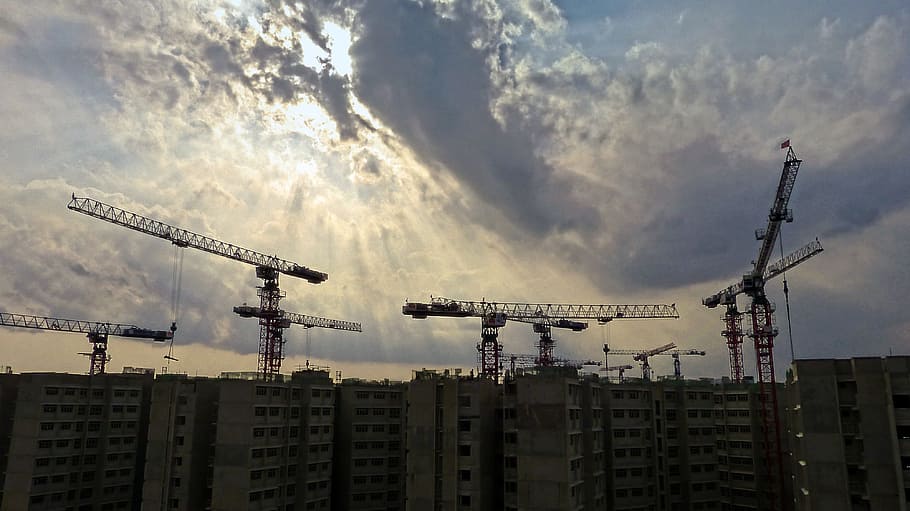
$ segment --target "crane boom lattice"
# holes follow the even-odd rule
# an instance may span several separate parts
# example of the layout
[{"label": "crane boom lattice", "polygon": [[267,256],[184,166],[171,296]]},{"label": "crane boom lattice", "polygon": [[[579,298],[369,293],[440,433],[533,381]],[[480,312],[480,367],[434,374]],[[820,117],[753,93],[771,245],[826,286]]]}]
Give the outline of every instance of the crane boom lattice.
[{"label": "crane boom lattice", "polygon": [[260,334],[258,364],[258,370],[263,380],[271,380],[279,375],[283,354],[283,327],[279,324],[280,314],[279,302],[285,295],[279,288],[279,273],[317,284],[327,280],[328,275],[290,261],[258,252],[183,229],[89,198],[76,197],[74,193],[68,207],[74,211],[171,242],[178,247],[193,248],[255,266],[257,277],[264,280],[257,293],[260,298]]},{"label": "crane boom lattice", "polygon": [[90,375],[103,374],[108,360],[107,350],[108,336],[115,336],[140,339],[149,339],[159,342],[164,342],[173,338],[173,332],[165,330],[154,330],[142,328],[135,325],[103,322],[97,322],[13,313],[0,312],[0,326],[14,327],[86,334],[93,347],[90,357]]},{"label": "crane boom lattice", "polygon": [[304,279],[311,283],[317,284],[328,280],[328,275],[287,260],[248,249],[173,226],[90,198],[72,196],[68,209],[78,212],[124,227],[169,241],[180,247],[193,248],[259,267],[270,268],[278,272],[291,276]]},{"label": "crane boom lattice", "polygon": [[595,320],[602,324],[617,319],[679,319],[675,305],[603,305],[555,304],[454,300],[437,296],[429,302],[406,302],[402,308],[402,313],[416,319],[425,319],[429,317],[481,317],[482,325],[481,342],[477,345],[481,376],[498,379],[501,368],[502,347],[498,342],[498,329],[504,326],[508,320],[534,324],[535,331],[541,335],[538,360],[541,365],[550,365],[556,360],[552,355],[553,341],[549,330],[554,327],[580,331],[588,326],[582,320]]}]

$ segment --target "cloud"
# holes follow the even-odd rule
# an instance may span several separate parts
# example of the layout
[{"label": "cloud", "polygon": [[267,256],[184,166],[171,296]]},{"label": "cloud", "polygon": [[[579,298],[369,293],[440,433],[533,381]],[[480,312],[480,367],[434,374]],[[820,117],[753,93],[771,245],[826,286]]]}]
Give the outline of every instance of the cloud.
[{"label": "cloud", "polygon": [[[283,278],[286,310],[363,322],[364,334],[289,330],[288,360],[300,360],[309,334],[316,357],[363,367],[378,359],[394,364],[472,365],[478,333],[476,321],[412,321],[399,314],[402,298],[425,299],[431,292],[460,298],[528,301],[678,303],[685,316],[677,322],[618,327],[617,344],[629,348],[669,337],[710,348],[704,368],[722,368],[725,360],[715,312],[702,308],[699,300],[741,275],[757,251],[751,230],[764,226],[783,156],[774,145],[788,135],[804,161],[791,202],[798,220],[784,228],[788,248],[820,235],[827,251],[792,274],[793,294],[812,353],[845,353],[826,338],[848,343],[847,335],[881,339],[880,347],[906,340],[892,306],[869,306],[841,332],[830,331],[830,311],[849,317],[851,304],[874,287],[877,301],[900,303],[901,278],[887,261],[898,254],[910,183],[905,176],[909,116],[907,12],[878,4],[860,9],[845,3],[793,13],[773,36],[752,30],[755,20],[778,19],[769,7],[714,5],[723,30],[709,30],[696,9],[681,14],[677,5],[527,1],[422,2],[379,0],[367,2],[216,2],[200,5],[168,0],[152,8],[138,3],[19,5],[5,12],[0,25],[0,116],[16,121],[0,132],[0,151],[8,184],[0,194],[0,267],[10,278],[0,291],[0,302],[32,312],[167,326],[172,316],[170,298],[174,249],[162,242],[65,212],[63,202],[76,191],[164,221],[330,272],[330,281],[317,287]],[[186,251],[178,347],[204,354],[203,344],[255,359],[257,326],[230,314],[230,306],[256,300],[252,268],[196,251]],[[560,345],[568,357],[598,357],[599,334],[592,329]],[[528,351],[535,337],[523,328],[506,328],[501,336],[509,351]],[[330,36],[348,29],[352,44],[344,57]]]}]

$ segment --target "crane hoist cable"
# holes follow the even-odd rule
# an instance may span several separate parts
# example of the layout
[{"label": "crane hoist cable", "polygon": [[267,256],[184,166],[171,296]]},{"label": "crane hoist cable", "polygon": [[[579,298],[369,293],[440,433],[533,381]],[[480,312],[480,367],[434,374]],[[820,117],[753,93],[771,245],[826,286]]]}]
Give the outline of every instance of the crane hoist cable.
[{"label": "crane hoist cable", "polygon": [[[788,282],[786,276],[786,271],[784,270],[782,275],[783,283],[783,290],[785,298],[786,314],[787,314],[788,332],[791,355],[791,364],[795,359],[795,355],[792,331],[792,326],[789,302],[789,291]],[[783,249],[782,230],[779,235],[781,257],[783,260]]]},{"label": "crane hoist cable", "polygon": [[[172,281],[171,304],[173,319],[170,329],[172,333],[176,333],[179,318],[180,308],[180,300],[182,285],[182,272],[185,252],[178,245],[174,245],[174,256],[172,276]],[[174,339],[172,335],[170,342],[168,352],[164,358],[168,360],[168,367],[171,360],[178,360],[173,355],[173,347]]]}]

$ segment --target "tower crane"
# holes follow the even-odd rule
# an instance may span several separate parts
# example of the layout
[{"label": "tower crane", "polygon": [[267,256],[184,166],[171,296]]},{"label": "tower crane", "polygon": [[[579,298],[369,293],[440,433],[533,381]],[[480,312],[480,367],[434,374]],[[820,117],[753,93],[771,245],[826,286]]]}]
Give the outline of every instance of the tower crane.
[{"label": "tower crane", "polygon": [[[279,329],[285,329],[290,328],[291,324],[297,324],[302,326],[306,329],[315,327],[347,331],[362,332],[360,323],[334,319],[330,319],[279,310],[279,313],[273,322],[273,327]],[[262,307],[252,306],[245,304],[233,307],[233,312],[244,318],[249,318],[253,317],[261,319],[263,316]]]},{"label": "tower crane", "polygon": [[680,356],[705,356],[706,352],[702,350],[691,349],[681,350],[677,349],[667,353],[669,355],[673,358],[674,372],[674,376],[677,380],[682,378]]},{"label": "tower crane", "polygon": [[668,355],[672,357],[674,361],[674,375],[676,379],[681,378],[681,369],[680,356],[705,356],[706,352],[702,350],[692,349],[673,349],[677,346],[672,342],[650,350],[616,350],[609,348],[608,344],[604,344],[604,363],[608,371],[616,370],[620,370],[620,378],[622,378],[623,370],[632,368],[632,366],[624,367],[616,366],[612,367],[607,365],[608,358],[608,354],[611,353],[618,355],[632,355],[634,360],[642,364],[642,378],[646,380],[650,380],[651,372],[649,358],[658,355]]},{"label": "tower crane", "polygon": [[263,280],[263,285],[258,287],[257,293],[260,298],[259,322],[260,326],[260,338],[258,362],[258,371],[263,379],[270,380],[279,374],[283,353],[283,329],[279,324],[282,320],[282,312],[279,307],[279,301],[286,295],[279,288],[279,274],[303,279],[310,283],[317,284],[328,280],[328,275],[293,262],[268,255],[172,226],[156,220],[112,206],[90,198],[78,197],[74,194],[68,206],[71,210],[146,234],[167,240],[180,248],[193,248],[255,266],[257,277]]},{"label": "tower crane", "polygon": [[642,380],[650,380],[651,376],[651,370],[649,360],[650,357],[661,354],[676,348],[676,344],[671,342],[649,350],[628,350],[624,349],[616,350],[609,348],[607,344],[604,344],[605,361],[608,353],[612,353],[616,355],[631,355],[634,361],[641,363],[642,375]]},{"label": "tower crane", "polygon": [[[702,300],[704,306],[714,308],[722,304],[727,308],[722,318],[725,327],[721,334],[725,338],[730,354],[731,378],[735,383],[741,383],[743,379],[743,359],[742,346],[744,332],[742,326],[742,312],[738,309],[736,301],[737,296],[744,293],[744,285],[742,280]],[[762,277],[764,282],[783,274],[810,258],[820,253],[824,250],[818,238],[774,263],[768,265]]]},{"label": "tower crane", "polygon": [[[527,354],[506,353],[502,356],[509,360],[511,373],[514,374],[516,367],[522,368],[543,367],[547,367],[540,363],[539,355]],[[584,366],[599,366],[602,364],[598,361],[588,360],[577,360],[558,358],[554,358],[550,361],[549,366],[560,366],[580,369]]]},{"label": "tower crane", "polygon": [[627,370],[633,369],[632,365],[627,364],[625,365],[610,366],[600,369],[603,371],[609,373],[617,370],[619,374],[618,379],[619,383],[622,383],[624,380],[624,372]]},{"label": "tower crane", "polygon": [[[734,381],[742,381],[742,357],[738,351],[742,336],[741,324],[735,298],[741,292],[751,298],[750,313],[752,324],[751,335],[756,352],[760,398],[760,413],[762,425],[769,507],[772,511],[787,506],[782,489],[784,473],[783,468],[780,420],[774,370],[773,349],[774,339],[778,332],[774,324],[774,306],[767,298],[764,288],[766,280],[774,276],[769,274],[776,267],[768,265],[779,236],[782,222],[792,222],[793,214],[788,204],[802,160],[797,158],[789,139],[780,145],[787,152],[779,182],[769,214],[766,228],[755,230],[755,239],[762,242],[751,271],[743,275],[742,280],[723,291],[703,300],[705,306],[714,307],[722,303],[728,308],[725,317],[726,328],[723,333],[731,352],[731,370]],[[817,240],[779,262],[779,274],[820,252],[822,247]]]},{"label": "tower crane", "polygon": [[0,312],[0,325],[4,326],[66,332],[85,333],[92,344],[92,352],[84,354],[90,357],[89,375],[103,374],[109,357],[107,353],[108,336],[114,336],[139,339],[150,339],[157,342],[165,342],[173,337],[173,332],[165,330],[151,330],[128,324],[107,323],[10,313]]},{"label": "tower crane", "polygon": [[618,319],[645,319],[666,318],[679,319],[675,305],[593,305],[520,303],[510,302],[464,301],[438,297],[428,303],[418,302],[406,302],[402,308],[402,313],[416,319],[425,319],[430,316],[443,317],[481,317],[481,341],[477,346],[481,365],[480,374],[498,381],[502,348],[498,341],[498,329],[505,326],[507,320],[546,325],[534,329],[542,334],[538,358],[542,365],[552,363],[553,340],[546,331],[547,339],[543,341],[543,331],[547,326],[577,330],[583,329],[578,320],[595,320],[602,324]]}]

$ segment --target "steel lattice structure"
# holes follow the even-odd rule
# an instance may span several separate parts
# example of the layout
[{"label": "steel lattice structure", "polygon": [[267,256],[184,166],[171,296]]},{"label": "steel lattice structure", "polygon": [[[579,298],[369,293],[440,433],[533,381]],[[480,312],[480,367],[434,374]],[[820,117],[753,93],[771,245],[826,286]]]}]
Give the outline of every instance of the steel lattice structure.
[{"label": "steel lattice structure", "polygon": [[553,342],[549,328],[565,328],[577,331],[587,327],[583,322],[578,324],[578,320],[595,320],[602,324],[617,319],[679,319],[675,305],[598,305],[523,303],[511,302],[469,301],[437,297],[428,302],[406,302],[402,309],[403,314],[411,316],[415,319],[424,319],[431,316],[440,317],[477,317],[482,319],[481,342],[477,344],[481,376],[499,379],[502,356],[502,347],[498,342],[498,329],[504,326],[508,320],[535,324],[535,332],[541,334],[538,359],[539,365],[552,365],[556,360],[552,354]]},{"label": "steel lattice structure", "polygon": [[762,426],[767,486],[767,505],[772,511],[787,506],[783,493],[783,457],[773,355],[774,339],[778,332],[774,325],[774,306],[765,295],[765,284],[769,279],[781,274],[824,250],[817,239],[777,262],[769,265],[775,244],[778,240],[782,222],[792,222],[793,216],[788,204],[802,160],[797,158],[788,141],[780,147],[788,149],[775,195],[769,214],[766,228],[755,230],[755,237],[762,242],[751,271],[743,275],[742,280],[703,300],[704,305],[712,308],[722,304],[726,306],[726,313],[723,317],[725,328],[722,333],[730,350],[731,374],[734,381],[741,382],[743,378],[743,367],[741,346],[743,335],[741,312],[737,309],[736,298],[737,294],[745,294],[751,298],[750,312],[752,328],[748,334],[753,340],[756,356],[758,375]]},{"label": "steel lattice structure", "polygon": [[163,223],[159,221],[103,203],[90,198],[77,197],[73,194],[68,209],[124,227],[169,241],[178,246],[193,248],[259,267],[265,267],[290,276],[304,279],[311,283],[317,284],[327,280],[329,275],[286,260],[258,252]]},{"label": "steel lattice structure", "polygon": [[[360,323],[342,320],[331,319],[294,313],[286,311],[280,311],[279,318],[282,318],[282,328],[289,328],[291,324],[301,325],[305,328],[312,328],[314,327],[357,332],[362,332],[362,328]],[[234,312],[242,317],[261,317],[262,313],[261,308],[244,304],[233,308]]]},{"label": "steel lattice structure", "polygon": [[149,339],[159,342],[164,342],[172,338],[173,333],[169,331],[144,329],[130,324],[125,324],[77,320],[12,313],[0,312],[0,326],[78,333],[85,333],[93,346],[90,356],[90,375],[103,374],[108,360],[107,350],[108,336],[115,336],[142,339]]},{"label": "steel lattice structure", "polygon": [[257,277],[264,281],[257,291],[260,301],[259,321],[260,331],[258,370],[264,380],[274,379],[280,372],[284,343],[279,302],[286,295],[279,289],[279,274],[300,278],[314,284],[326,281],[329,275],[286,260],[254,251],[183,229],[91,199],[73,196],[67,208],[136,231],[170,241],[178,247],[193,248],[255,266]]}]

